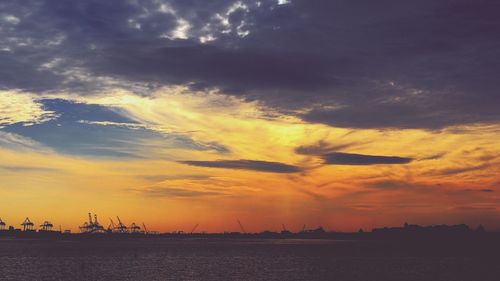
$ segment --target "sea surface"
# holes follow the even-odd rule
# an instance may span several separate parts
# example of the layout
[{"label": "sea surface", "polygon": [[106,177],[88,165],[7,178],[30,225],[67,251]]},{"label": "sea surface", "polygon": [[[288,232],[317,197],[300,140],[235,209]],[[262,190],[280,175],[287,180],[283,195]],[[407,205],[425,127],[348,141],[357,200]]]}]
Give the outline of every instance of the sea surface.
[{"label": "sea surface", "polygon": [[423,247],[409,243],[397,243],[374,241],[354,241],[274,239],[185,239],[156,238],[111,239],[77,240],[73,239],[45,240],[10,238],[0,238],[0,280],[182,280],[408,280],[500,280],[500,264],[493,248],[489,255],[482,255],[480,251],[460,251],[460,245],[440,249],[439,246]]}]

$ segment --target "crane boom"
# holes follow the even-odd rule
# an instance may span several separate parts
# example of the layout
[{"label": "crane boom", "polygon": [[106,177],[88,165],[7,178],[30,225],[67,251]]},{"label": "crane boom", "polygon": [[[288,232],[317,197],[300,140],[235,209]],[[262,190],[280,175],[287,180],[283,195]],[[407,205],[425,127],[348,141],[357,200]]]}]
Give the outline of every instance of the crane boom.
[{"label": "crane boom", "polygon": [[192,229],[190,233],[191,234],[194,232],[199,225],[200,224],[196,224]]},{"label": "crane boom", "polygon": [[237,219],[237,221],[243,233],[246,234],[246,232],[244,228],[239,219]]}]

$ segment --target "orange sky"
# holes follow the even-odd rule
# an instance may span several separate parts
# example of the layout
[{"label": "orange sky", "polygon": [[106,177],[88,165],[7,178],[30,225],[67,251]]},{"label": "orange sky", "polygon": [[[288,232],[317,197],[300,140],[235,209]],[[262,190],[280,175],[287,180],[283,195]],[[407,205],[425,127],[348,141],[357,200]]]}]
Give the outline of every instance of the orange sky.
[{"label": "orange sky", "polygon": [[[388,225],[400,225],[406,222],[424,224],[452,223],[484,224],[491,229],[500,229],[498,210],[499,198],[497,194],[499,184],[500,126],[483,124],[455,126],[440,130],[394,129],[375,130],[339,128],[305,122],[294,117],[276,113],[261,104],[228,97],[216,92],[194,92],[184,87],[168,87],[158,90],[148,97],[117,89],[83,97],[65,93],[56,93],[41,97],[24,92],[0,91],[0,112],[4,128],[17,124],[33,128],[45,122],[57,122],[57,112],[51,112],[42,106],[40,100],[58,98],[82,105],[101,105],[134,121],[127,123],[81,120],[78,124],[98,130],[125,128],[129,135],[143,129],[166,137],[173,134],[188,138],[199,144],[217,144],[226,148],[228,152],[206,149],[191,149],[156,138],[144,138],[113,149],[121,153],[133,153],[142,157],[102,157],[64,152],[26,136],[0,129],[0,218],[17,227],[27,215],[38,225],[48,219],[57,226],[75,231],[86,218],[88,212],[96,213],[105,226],[118,215],[127,224],[144,222],[149,228],[160,231],[189,230],[198,222],[200,231],[218,232],[240,230],[235,220],[240,219],[247,231],[280,230],[283,223],[291,230],[300,230],[304,224],[311,228],[321,225],[329,230],[350,231]],[[361,165],[326,164],[323,155],[332,151],[359,155],[411,157],[409,163]],[[219,168],[188,164],[184,161],[243,160],[241,159],[283,164],[296,167],[298,171],[281,172],[229,167]]]}]

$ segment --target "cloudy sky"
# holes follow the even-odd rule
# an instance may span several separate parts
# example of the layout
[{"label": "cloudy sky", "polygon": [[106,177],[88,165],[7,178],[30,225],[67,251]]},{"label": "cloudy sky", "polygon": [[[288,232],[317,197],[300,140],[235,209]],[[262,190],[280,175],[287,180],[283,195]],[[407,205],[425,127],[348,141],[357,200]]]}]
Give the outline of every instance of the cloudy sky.
[{"label": "cloudy sky", "polygon": [[108,0],[28,0],[0,1],[0,218],[17,227],[26,216],[37,222],[47,219],[75,231],[89,211],[97,213],[106,226],[109,218],[118,215],[126,222],[143,222],[160,231],[189,230],[197,222],[204,231],[238,231],[237,218],[251,231],[280,230],[282,222],[292,230],[321,225],[330,230],[354,230],[407,222],[424,224],[453,223],[485,224],[489,229],[500,229],[500,90],[500,2],[493,0],[379,0],[269,0],[253,1],[215,0]]}]

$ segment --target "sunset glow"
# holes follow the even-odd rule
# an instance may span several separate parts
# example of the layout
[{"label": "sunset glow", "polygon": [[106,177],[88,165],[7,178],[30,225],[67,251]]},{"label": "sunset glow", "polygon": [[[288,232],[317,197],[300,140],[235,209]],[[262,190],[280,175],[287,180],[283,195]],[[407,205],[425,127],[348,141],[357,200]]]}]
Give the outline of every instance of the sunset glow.
[{"label": "sunset glow", "polygon": [[[462,223],[486,225],[490,229],[500,229],[500,114],[497,84],[498,64],[477,77],[477,67],[485,58],[467,52],[498,44],[498,39],[479,35],[475,39],[448,33],[447,25],[436,31],[450,36],[447,46],[421,38],[429,27],[404,22],[405,15],[424,14],[431,20],[441,19],[440,9],[426,0],[412,8],[395,6],[398,17],[376,8],[377,18],[358,18],[359,34],[349,35],[349,28],[357,19],[339,18],[329,21],[338,9],[350,9],[347,4],[334,7],[323,1],[333,15],[326,15],[306,1],[226,1],[200,8],[187,7],[180,1],[124,1],[113,13],[106,3],[96,7],[58,3],[19,8],[15,2],[0,4],[0,61],[0,218],[17,227],[27,215],[38,224],[49,218],[56,226],[76,231],[89,212],[96,213],[104,226],[117,215],[127,222],[143,223],[158,231],[188,230],[198,223],[202,232],[239,231],[238,218],[248,231],[281,230],[283,224],[293,230],[321,226],[329,230],[352,231],[408,222],[421,224]],[[393,38],[395,33],[422,28],[407,36],[419,45],[404,44]],[[307,25],[312,31],[298,39],[294,31]],[[46,26],[42,35],[33,24],[40,21]],[[482,28],[482,23],[470,20],[469,29]],[[440,45],[435,51],[425,44]],[[458,15],[469,13],[459,8]]]}]

